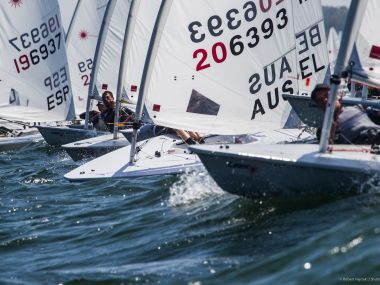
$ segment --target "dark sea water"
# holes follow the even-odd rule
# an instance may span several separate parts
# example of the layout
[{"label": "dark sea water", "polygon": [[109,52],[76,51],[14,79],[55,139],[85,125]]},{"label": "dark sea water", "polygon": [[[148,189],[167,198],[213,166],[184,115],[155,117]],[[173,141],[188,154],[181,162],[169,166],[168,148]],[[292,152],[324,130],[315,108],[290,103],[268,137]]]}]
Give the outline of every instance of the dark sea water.
[{"label": "dark sea water", "polygon": [[70,183],[63,178],[64,174],[80,164],[72,162],[65,153],[41,144],[22,151],[0,153],[0,284],[229,284],[351,284],[380,283],[380,196],[375,186],[370,193],[352,196],[328,199],[288,201],[250,200],[224,193],[205,172],[195,173],[174,177],[168,176],[120,181]]}]

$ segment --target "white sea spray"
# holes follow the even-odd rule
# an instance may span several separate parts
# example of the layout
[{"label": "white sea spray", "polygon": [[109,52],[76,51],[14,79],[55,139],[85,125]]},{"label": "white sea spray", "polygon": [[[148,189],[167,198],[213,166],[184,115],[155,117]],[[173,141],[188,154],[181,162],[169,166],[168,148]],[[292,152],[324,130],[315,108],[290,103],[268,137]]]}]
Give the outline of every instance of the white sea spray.
[{"label": "white sea spray", "polygon": [[170,187],[169,205],[174,206],[178,206],[190,204],[196,201],[205,199],[205,198],[218,195],[222,195],[224,192],[214,181],[208,174],[204,169],[200,171],[194,171],[182,174],[179,180]]}]

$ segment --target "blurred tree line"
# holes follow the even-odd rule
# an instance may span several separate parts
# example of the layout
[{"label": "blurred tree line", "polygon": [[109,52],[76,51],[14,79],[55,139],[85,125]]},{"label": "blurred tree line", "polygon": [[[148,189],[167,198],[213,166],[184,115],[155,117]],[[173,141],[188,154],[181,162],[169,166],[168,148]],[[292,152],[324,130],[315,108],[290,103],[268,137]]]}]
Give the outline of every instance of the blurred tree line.
[{"label": "blurred tree line", "polygon": [[323,6],[323,10],[324,20],[326,35],[327,37],[330,27],[334,27],[338,33],[343,30],[343,28],[345,24],[345,20],[347,15],[348,9],[347,7],[337,7]]}]

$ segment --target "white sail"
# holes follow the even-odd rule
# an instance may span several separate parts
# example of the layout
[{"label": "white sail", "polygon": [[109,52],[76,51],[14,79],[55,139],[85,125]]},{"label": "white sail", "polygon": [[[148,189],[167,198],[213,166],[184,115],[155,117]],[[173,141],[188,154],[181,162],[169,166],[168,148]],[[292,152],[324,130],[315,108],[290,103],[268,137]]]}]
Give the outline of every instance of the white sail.
[{"label": "white sail", "polygon": [[320,0],[315,0],[313,1],[292,1],[293,5],[295,30],[296,34],[297,63],[298,89],[298,94],[306,95],[310,95],[316,84],[323,82],[326,74],[329,61],[326,40],[323,17]]},{"label": "white sail", "polygon": [[6,85],[14,89],[17,93],[28,102],[28,106],[5,106],[0,109],[0,117],[32,122],[38,121],[42,122],[65,120],[70,116],[70,105],[72,96],[69,71],[67,61],[61,17],[57,0],[36,0],[34,1],[1,1],[0,6],[0,20],[1,24],[0,43],[0,79],[6,81]]},{"label": "white sail", "polygon": [[123,1],[117,1],[111,19],[109,26],[106,32],[106,37],[102,53],[98,56],[100,56],[99,70],[98,70],[96,86],[98,91],[101,92],[109,89],[114,94],[116,94],[119,65],[121,58],[122,48],[124,36],[125,28],[127,22],[129,10],[131,5],[131,0],[125,0]]},{"label": "white sail", "polygon": [[[173,1],[162,33],[153,55],[154,59],[147,89],[145,104],[151,118],[155,124],[207,133],[230,134],[251,133],[257,130],[282,128],[287,121],[290,109],[288,103],[282,99],[282,94],[292,94],[309,91],[312,85],[322,77],[317,71],[327,62],[327,50],[320,51],[320,47],[325,46],[322,11],[314,2],[320,5],[320,1],[308,1],[301,4],[297,1],[234,1],[187,1]],[[314,41],[305,52],[302,31],[306,31],[305,40],[309,42],[311,33]],[[318,42],[312,33],[318,32]],[[297,80],[297,74],[304,77]],[[316,24],[317,28],[310,31]]]},{"label": "white sail", "polygon": [[291,62],[295,62],[295,50],[294,29],[292,20],[292,5],[290,1],[267,2],[263,5],[250,1],[208,0],[182,1],[171,1],[170,11],[166,11],[167,19],[157,43],[155,45],[152,57],[153,67],[149,71],[146,89],[146,107],[152,120],[159,125],[210,133],[226,134],[251,133],[255,130],[282,127],[288,117],[284,113],[287,103],[281,98],[281,93],[294,93],[296,69],[291,67]]},{"label": "white sail", "polygon": [[328,34],[327,43],[328,52],[330,68],[333,74],[335,63],[339,49],[340,45],[340,38],[334,27],[331,27]]},{"label": "white sail", "polygon": [[378,28],[380,24],[380,1],[372,0],[368,0],[367,8],[363,17],[362,23],[357,37],[355,43],[354,50],[350,60],[355,64],[352,69],[353,73],[353,78],[357,78],[361,81],[371,83],[377,86],[380,86],[380,35],[378,31]]},{"label": "white sail", "polygon": [[67,44],[67,52],[69,63],[74,98],[74,102],[76,113],[79,114],[85,111],[90,80],[90,76],[93,64],[94,56],[99,34],[101,24],[108,0],[81,0],[77,13],[76,19],[72,28],[71,35]]},{"label": "white sail", "polygon": [[128,100],[133,103],[136,103],[140,87],[141,78],[151,36],[161,2],[161,0],[151,0],[149,1],[140,1],[133,33],[127,54],[127,59],[126,74],[124,86]]},{"label": "white sail", "polygon": [[62,20],[62,23],[65,33],[67,33],[73,16],[76,6],[79,0],[58,0],[60,8]]}]

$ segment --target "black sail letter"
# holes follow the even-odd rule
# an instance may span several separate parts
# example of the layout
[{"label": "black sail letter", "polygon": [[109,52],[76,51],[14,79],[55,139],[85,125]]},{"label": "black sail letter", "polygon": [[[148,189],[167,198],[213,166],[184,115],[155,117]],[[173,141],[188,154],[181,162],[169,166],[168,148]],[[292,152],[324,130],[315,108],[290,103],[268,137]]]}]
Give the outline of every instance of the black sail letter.
[{"label": "black sail letter", "polygon": [[263,116],[265,113],[265,111],[260,100],[261,99],[256,99],[253,112],[251,120],[254,120],[256,115],[256,114],[261,113]]},{"label": "black sail letter", "polygon": [[255,94],[260,91],[261,87],[261,83],[259,83],[260,79],[260,75],[258,73],[254,73],[249,79],[249,83],[251,83],[250,88],[250,93],[254,95]]},{"label": "black sail letter", "polygon": [[282,79],[285,72],[288,72],[290,74],[292,71],[291,67],[286,57],[286,56],[282,58],[280,73],[280,77],[278,78]]},{"label": "black sail letter", "polygon": [[[268,86],[272,85],[275,81],[276,74],[275,73],[275,66],[273,62],[271,65],[264,68],[264,74],[265,84]],[[268,70],[269,68],[271,72],[271,79],[269,79]]]},{"label": "black sail letter", "polygon": [[267,92],[268,101],[268,105],[270,109],[273,109],[277,107],[279,103],[279,91],[277,86],[275,89],[275,101],[273,104],[272,99],[272,93],[271,91]]}]

